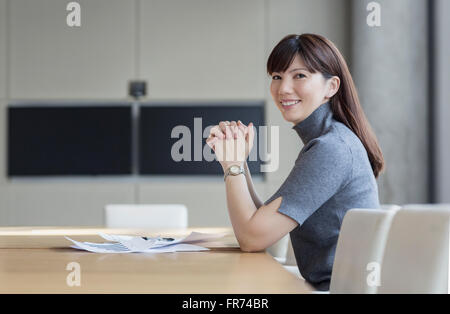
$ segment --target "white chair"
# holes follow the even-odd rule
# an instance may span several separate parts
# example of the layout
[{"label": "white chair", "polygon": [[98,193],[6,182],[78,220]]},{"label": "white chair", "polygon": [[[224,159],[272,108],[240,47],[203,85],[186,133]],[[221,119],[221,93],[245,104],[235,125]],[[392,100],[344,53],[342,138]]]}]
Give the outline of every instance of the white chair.
[{"label": "white chair", "polygon": [[266,250],[270,255],[274,257],[279,263],[284,264],[285,259],[286,257],[286,253],[288,246],[289,238],[289,234],[288,234],[284,236],[284,237],[268,248]]},{"label": "white chair", "polygon": [[402,206],[402,209],[450,209],[450,204],[407,204]]},{"label": "white chair", "polygon": [[111,204],[105,206],[105,223],[107,228],[124,228],[147,229],[170,229],[187,228],[188,224],[188,215],[186,206],[181,204]]},{"label": "white chair", "polygon": [[[302,278],[296,262],[295,256],[291,242],[289,238],[287,251],[285,259],[276,259],[282,263],[284,268],[291,273],[298,277]],[[400,209],[400,206],[392,204],[384,204],[380,207],[384,210],[379,214],[390,216],[394,214],[396,210]],[[335,283],[335,288],[333,292],[338,294],[340,289],[339,273],[335,272],[335,282],[337,279],[337,283]],[[384,237],[388,236],[387,235],[387,229],[382,229],[379,231],[383,232]],[[388,217],[385,222],[385,223],[389,224],[391,218]],[[369,242],[371,245],[375,245],[375,250],[377,242],[370,242],[370,239]],[[348,237],[353,236],[350,231]],[[338,269],[340,262],[338,260]],[[387,212],[388,210],[393,212]],[[345,250],[345,246],[344,248],[341,250]],[[383,227],[388,227],[387,225]],[[357,252],[353,254],[358,254]],[[373,290],[372,288],[368,290]],[[342,233],[342,226],[341,231]]]},{"label": "white chair", "polygon": [[293,248],[291,240],[289,238],[287,250],[285,259],[283,261],[283,267],[288,271],[298,277],[303,278],[301,275],[297,265]]},{"label": "white chair", "polygon": [[392,206],[382,206],[389,209],[353,209],[348,211],[344,217],[341,228],[337,244],[330,285],[330,293],[376,293],[377,283],[368,282],[367,279],[372,265],[381,265],[383,254],[390,225],[398,207]]},{"label": "white chair", "polygon": [[415,206],[398,211],[394,219],[389,233],[381,270],[381,282],[377,293],[449,293],[449,238],[450,208],[422,207]]},{"label": "white chair", "polygon": [[285,262],[284,264],[288,266],[296,266],[297,268],[297,264],[293,248],[291,241],[289,237],[288,245],[287,249]]},{"label": "white chair", "polygon": [[383,204],[379,207],[382,209],[387,210],[398,210],[402,208],[401,206],[394,204]]}]

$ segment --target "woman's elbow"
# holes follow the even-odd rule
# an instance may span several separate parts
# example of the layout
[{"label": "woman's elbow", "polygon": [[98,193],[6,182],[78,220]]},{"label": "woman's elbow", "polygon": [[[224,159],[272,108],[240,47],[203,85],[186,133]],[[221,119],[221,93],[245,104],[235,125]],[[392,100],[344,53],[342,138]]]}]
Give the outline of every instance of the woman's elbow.
[{"label": "woman's elbow", "polygon": [[246,225],[246,228],[239,233],[237,237],[238,242],[242,251],[247,252],[261,252],[267,248],[263,242],[263,236],[260,231],[258,226],[251,222]]},{"label": "woman's elbow", "polygon": [[248,253],[254,253],[262,251],[263,249],[258,248],[254,247],[256,248],[249,246],[240,246],[241,251]]},{"label": "woman's elbow", "polygon": [[265,248],[265,247],[261,245],[256,242],[247,240],[246,241],[242,240],[238,240],[240,247],[241,251],[251,253],[260,252],[266,249]]}]

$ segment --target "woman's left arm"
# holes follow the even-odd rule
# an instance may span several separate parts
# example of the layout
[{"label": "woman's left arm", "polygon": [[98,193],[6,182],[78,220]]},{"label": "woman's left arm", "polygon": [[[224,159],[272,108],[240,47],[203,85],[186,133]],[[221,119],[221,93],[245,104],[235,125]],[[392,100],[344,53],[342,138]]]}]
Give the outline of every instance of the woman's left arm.
[{"label": "woman's left arm", "polygon": [[281,202],[281,197],[266,205],[261,206],[257,211],[252,199],[247,186],[245,175],[239,175],[237,176],[228,176],[226,179],[226,194],[228,211],[235,235],[243,251],[254,252],[263,250],[276,242],[295,228],[298,224],[295,220],[285,215],[278,212]]},{"label": "woman's left arm", "polygon": [[[296,227],[298,224],[295,220],[277,211],[281,204],[281,197],[272,201],[269,204],[256,208],[247,184],[246,177],[242,174],[235,176],[230,175],[226,177],[226,194],[228,211],[235,235],[239,243],[242,250],[250,252],[263,250],[276,242]],[[251,148],[249,143],[252,143],[252,134],[241,128],[233,127],[226,131],[229,132],[225,139],[221,134],[217,133],[218,137],[212,137],[206,141],[214,150],[225,172],[232,165],[236,165],[243,166]],[[232,148],[242,153],[235,154]]]}]

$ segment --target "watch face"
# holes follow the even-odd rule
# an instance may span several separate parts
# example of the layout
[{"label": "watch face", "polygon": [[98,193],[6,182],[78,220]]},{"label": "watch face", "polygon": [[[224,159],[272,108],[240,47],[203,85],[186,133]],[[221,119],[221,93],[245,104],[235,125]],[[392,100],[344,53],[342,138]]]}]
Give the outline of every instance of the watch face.
[{"label": "watch face", "polygon": [[230,172],[233,174],[239,174],[240,170],[240,167],[238,166],[233,166],[230,168]]}]

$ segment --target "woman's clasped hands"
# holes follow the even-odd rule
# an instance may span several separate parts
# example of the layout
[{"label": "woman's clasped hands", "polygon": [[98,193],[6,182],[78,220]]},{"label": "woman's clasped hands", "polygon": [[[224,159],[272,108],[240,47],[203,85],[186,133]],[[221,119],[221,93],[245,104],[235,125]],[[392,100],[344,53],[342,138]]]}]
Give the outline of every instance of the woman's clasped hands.
[{"label": "woman's clasped hands", "polygon": [[209,138],[205,141],[214,151],[217,159],[221,165],[224,171],[233,165],[243,166],[253,146],[254,137],[255,133],[253,123],[246,126],[240,121],[223,121],[211,128]]}]

